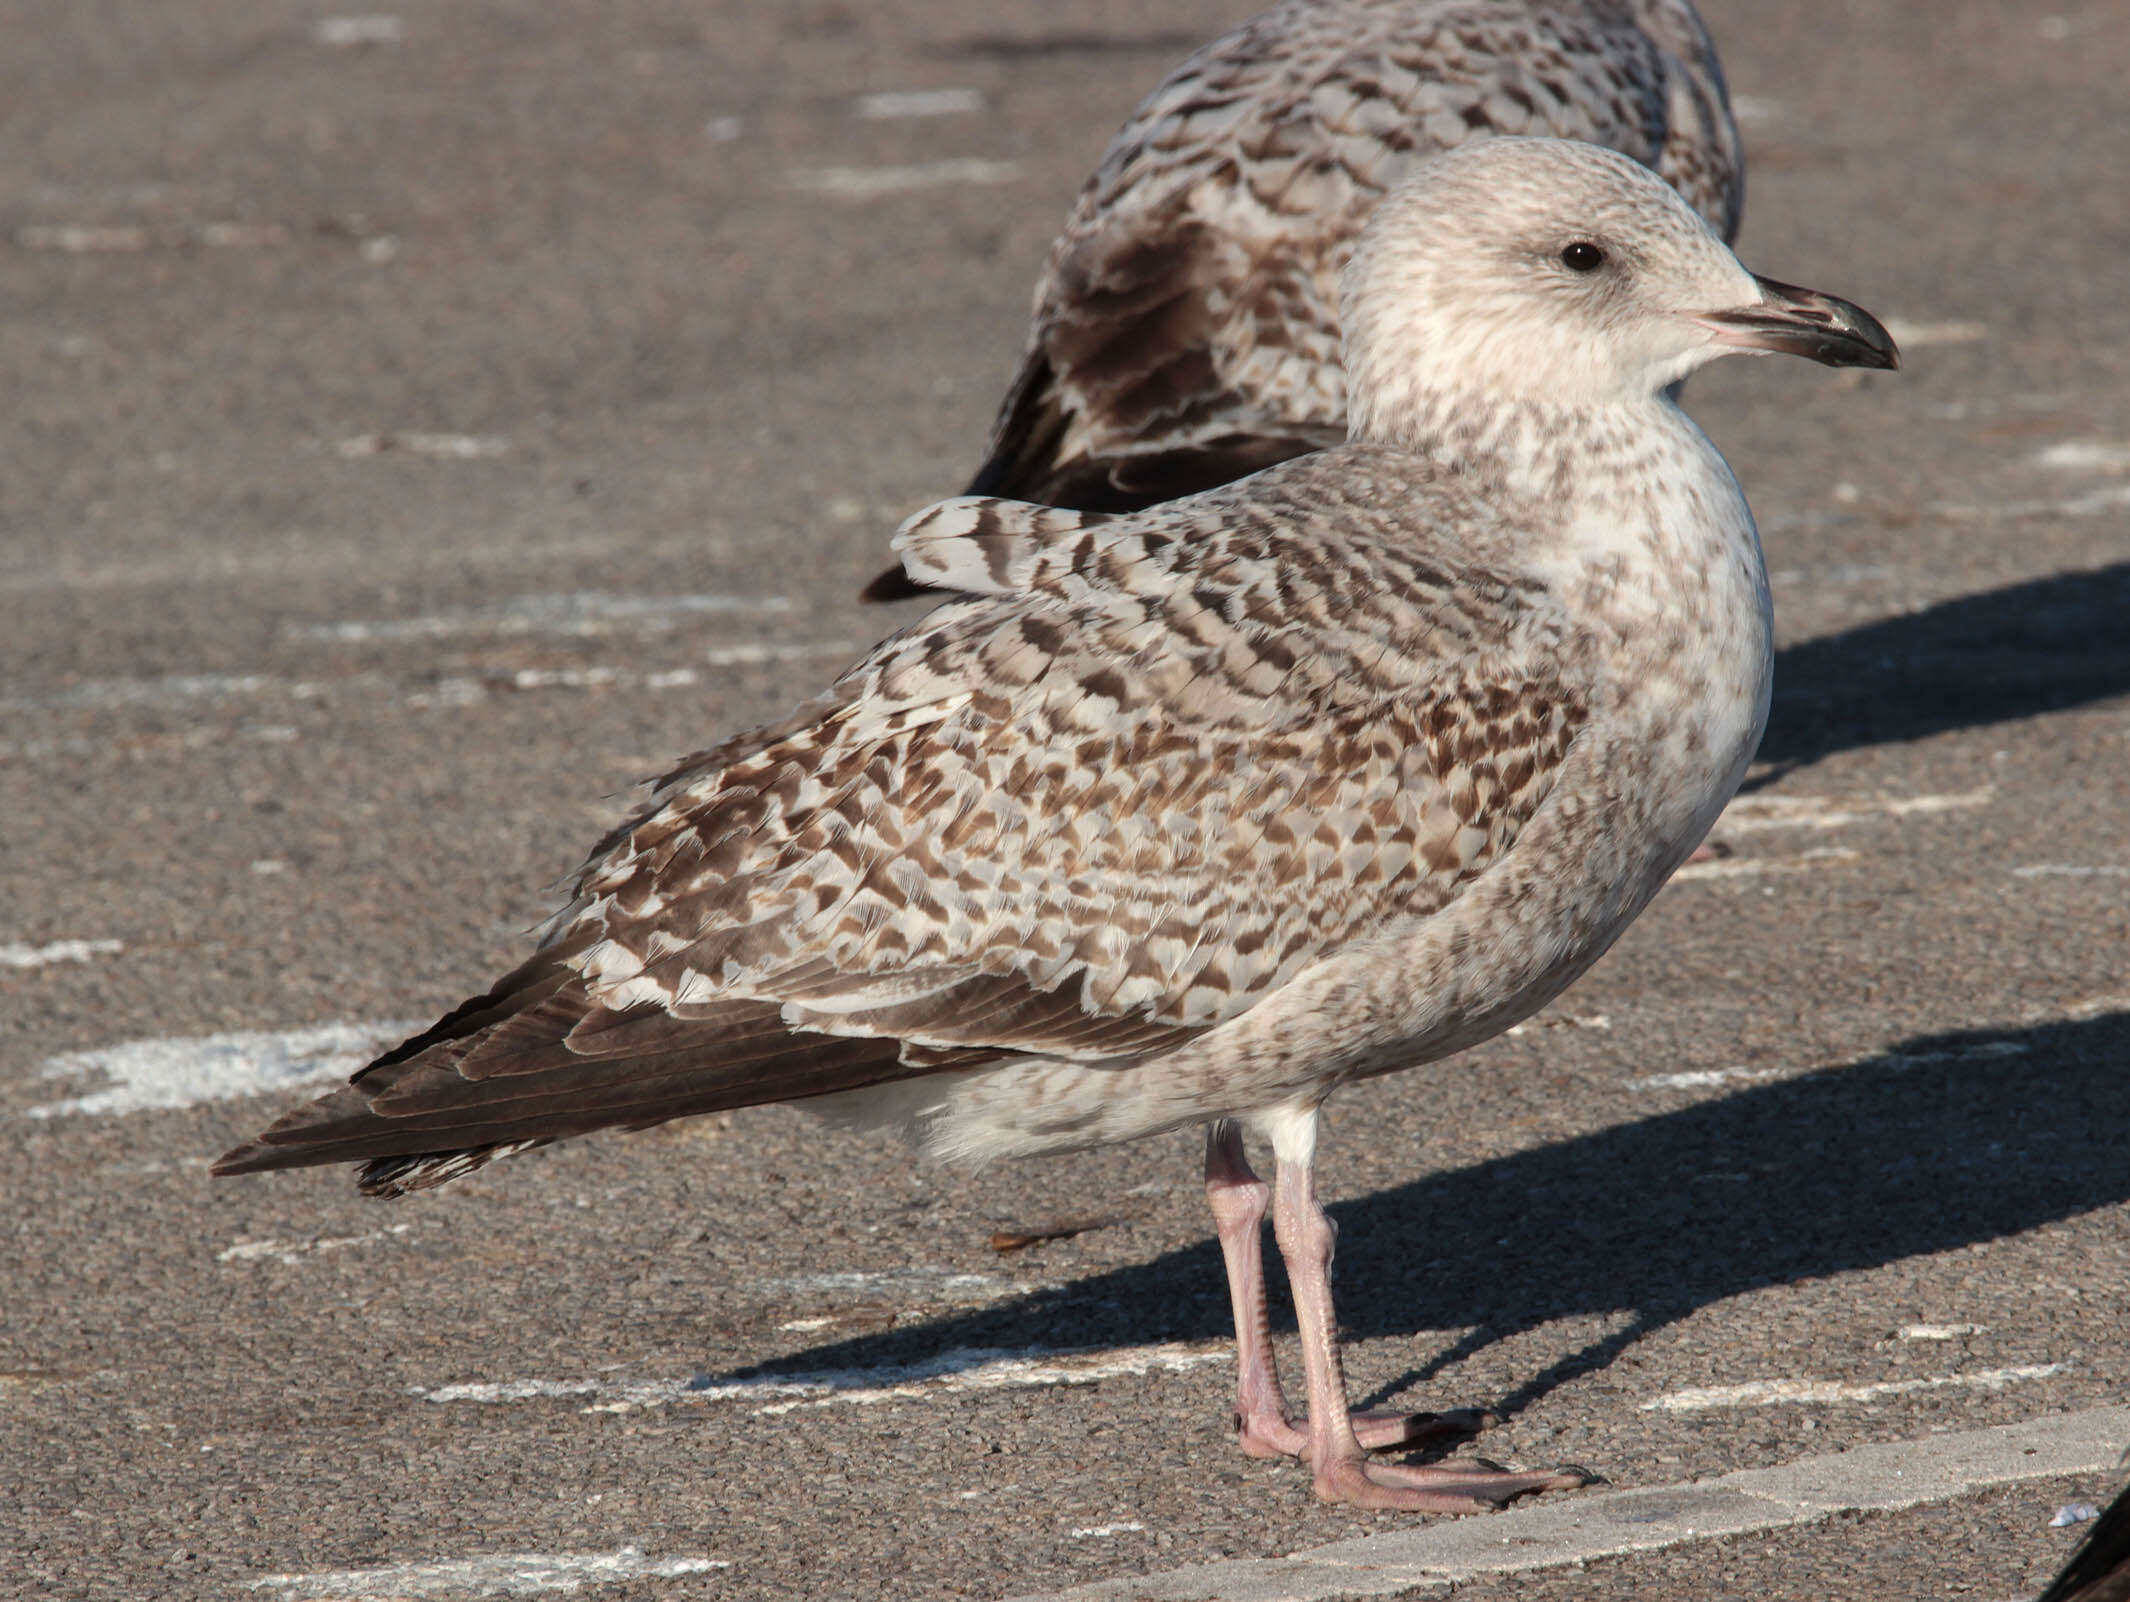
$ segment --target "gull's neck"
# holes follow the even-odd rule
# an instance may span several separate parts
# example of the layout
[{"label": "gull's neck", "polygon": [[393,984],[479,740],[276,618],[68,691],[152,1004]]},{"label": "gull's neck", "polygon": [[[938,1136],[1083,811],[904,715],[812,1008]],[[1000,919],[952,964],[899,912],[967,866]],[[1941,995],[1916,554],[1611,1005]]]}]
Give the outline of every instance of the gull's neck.
[{"label": "gull's neck", "polygon": [[1699,428],[1664,394],[1571,406],[1542,401],[1477,399],[1446,391],[1430,396],[1413,393],[1389,420],[1379,413],[1363,437],[1424,457],[1441,479],[1458,486],[1524,530],[1519,560],[1578,605],[1628,631],[1659,620],[1684,602],[1731,616],[1744,631],[1766,633],[1768,598],[1764,564],[1753,519],[1730,468]]},{"label": "gull's neck", "polygon": [[1611,500],[1626,477],[1656,469],[1707,466],[1729,475],[1699,429],[1664,395],[1570,405],[1538,400],[1475,396],[1445,389],[1408,394],[1394,416],[1373,416],[1357,437],[1421,455],[1442,474],[1502,509],[1544,508],[1549,520],[1601,509],[1591,503]]}]

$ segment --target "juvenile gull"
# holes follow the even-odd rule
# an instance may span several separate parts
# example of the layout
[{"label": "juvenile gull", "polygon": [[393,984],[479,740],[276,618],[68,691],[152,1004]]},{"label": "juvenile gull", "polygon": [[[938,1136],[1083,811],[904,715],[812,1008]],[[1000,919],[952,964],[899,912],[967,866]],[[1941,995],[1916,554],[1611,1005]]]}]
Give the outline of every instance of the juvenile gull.
[{"label": "juvenile gull", "polygon": [[1716,51],[1689,0],[1289,0],[1192,55],[1136,108],[1083,188],[1037,282],[1028,347],[970,491],[1097,510],[1127,510],[1204,489],[1346,437],[1336,298],[1338,278],[1375,203],[1431,154],[1486,135],[1548,135],[1608,145],[1658,171],[1728,240],[1735,236],[1743,200],[1743,157]]},{"label": "juvenile gull", "polygon": [[[1725,351],[1790,351],[1835,365],[1894,366],[1885,331],[1846,302],[1754,279],[1671,189],[1624,156],[1579,143],[1493,139],[1426,165],[1372,222],[1344,283],[1353,441],[1142,514],[1110,516],[968,497],[928,508],[896,536],[911,577],[961,592],[783,721],[711,746],[662,779],[648,809],[597,846],[537,954],[493,989],[218,1161],[219,1173],[357,1159],[364,1191],[398,1195],[563,1136],[784,1099],[901,1126],[942,1159],[1002,1159],[1208,1125],[1207,1180],[1239,1327],[1237,1422],[1245,1451],[1302,1455],[1327,1501],[1459,1513],[1584,1479],[1580,1472],[1373,1464],[1365,1451],[1411,1439],[1411,1423],[1348,1413],[1329,1283],[1333,1231],[1314,1191],[1318,1107],[1342,1082],[1443,1059],[1534,1012],[1598,958],[1700,839],[1734,789],[1763,727],[1770,675],[1768,591],[1753,522],[1729,469],[1664,388]],[[1243,1131],[1268,1138],[1277,1163],[1273,1226],[1294,1287],[1307,1387],[1307,1421],[1291,1417],[1270,1358],[1259,1250],[1270,1191],[1244,1160]]]}]

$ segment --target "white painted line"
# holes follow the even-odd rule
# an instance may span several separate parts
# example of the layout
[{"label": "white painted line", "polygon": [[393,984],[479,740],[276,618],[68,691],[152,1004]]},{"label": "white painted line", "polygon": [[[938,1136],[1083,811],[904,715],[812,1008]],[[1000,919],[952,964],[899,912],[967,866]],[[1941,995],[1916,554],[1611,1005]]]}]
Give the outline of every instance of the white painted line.
[{"label": "white painted line", "polygon": [[72,254],[138,253],[152,248],[181,249],[196,246],[210,248],[252,248],[276,246],[288,242],[289,230],[281,224],[226,221],[151,229],[136,225],[24,225],[13,234],[14,243],[22,249]]},{"label": "white painted line", "polygon": [[920,164],[869,168],[838,167],[794,170],[788,180],[793,187],[844,199],[862,200],[925,189],[964,184],[992,185],[1018,180],[1025,170],[1022,162],[958,158]]},{"label": "white painted line", "polygon": [[[2062,1016],[2074,1020],[2084,1020],[2116,1012],[2130,1012],[2130,991],[2102,993],[2076,1000],[2064,1008]],[[2037,1015],[2037,1021],[2048,1021],[2052,1015],[2045,1013]]]},{"label": "white painted line", "polygon": [[583,637],[671,630],[693,617],[734,613],[781,614],[792,609],[787,596],[740,596],[716,594],[621,595],[598,592],[523,595],[480,609],[405,618],[292,626],[286,631],[291,638],[336,643],[387,643],[461,636],[502,637],[537,634]]},{"label": "white painted line", "polygon": [[971,88],[948,88],[936,90],[880,92],[864,95],[855,104],[856,115],[865,120],[885,120],[934,117],[980,112],[984,107],[984,97],[979,90]]},{"label": "white painted line", "polygon": [[507,455],[511,448],[510,440],[500,437],[457,434],[388,431],[352,436],[336,441],[333,447],[336,454],[347,459],[358,459],[386,454],[405,454],[444,460],[485,460]]},{"label": "white painted line", "polygon": [[215,699],[255,695],[283,687],[285,681],[258,674],[192,674],[137,678],[88,680],[71,688],[47,696],[10,698],[0,702],[0,710],[45,710],[69,707],[104,709],[136,705],[174,705],[200,699]]},{"label": "white painted line", "polygon": [[1900,347],[1910,349],[1939,345],[1972,343],[1987,339],[1989,330],[1986,324],[1976,321],[1913,321],[1891,318],[1885,320],[1885,327]]},{"label": "white painted line", "polygon": [[111,1163],[99,1165],[97,1172],[104,1175],[129,1177],[168,1173],[181,1173],[210,1168],[213,1159],[205,1155]]},{"label": "white painted line", "polygon": [[2130,1430],[2130,1408],[2116,1406],[1993,1428],[1862,1447],[1770,1468],[1740,1471],[1705,1481],[1549,1496],[1497,1514],[1400,1525],[1383,1534],[1343,1541],[1277,1558],[1219,1562],[1101,1582],[1015,1602],[1270,1602],[1331,1602],[1441,1589],[1486,1577],[1544,1570],[1714,1538],[1812,1524],[1845,1514],[1941,1503],[1993,1487],[2039,1479],[2111,1472]]},{"label": "white painted line", "polygon": [[1998,416],[2007,411],[2032,413],[2059,411],[2065,406],[2068,397],[2054,392],[2018,392],[2008,395],[1986,395],[1958,401],[1925,403],[1924,409],[1927,415],[1943,421],[1964,421]]},{"label": "white painted line", "polygon": [[[690,665],[641,672],[602,664],[559,669],[522,669],[481,678],[460,674],[429,681],[423,689],[405,690],[383,674],[367,670],[294,681],[269,675],[208,674],[90,681],[46,695],[0,699],[0,712],[43,712],[59,709],[182,706],[278,696],[311,703],[352,695],[420,708],[482,705],[494,688],[528,691],[556,688],[641,688],[652,692],[704,683],[704,668]],[[399,638],[442,638],[454,632],[505,635],[536,632],[538,617],[487,617],[398,620],[299,626],[288,631],[295,637],[361,643]],[[700,663],[711,669],[824,660],[856,661],[869,643],[845,638],[784,643],[754,642],[710,647],[701,652]],[[584,609],[560,620],[550,632],[587,636],[623,632],[623,618],[601,618]],[[298,740],[302,731],[292,724],[262,722],[220,731],[221,735],[271,742]],[[0,756],[55,750],[50,742],[0,743]],[[638,625],[637,632],[654,633],[678,626],[678,618],[652,614]],[[734,604],[781,612],[789,604],[783,597]],[[195,727],[185,738],[196,744],[220,735]],[[668,610],[685,615],[693,598],[682,597]]]},{"label": "white painted line", "polygon": [[330,47],[360,47],[400,43],[405,37],[405,24],[400,17],[386,14],[371,14],[320,19],[312,34],[317,43]]},{"label": "white painted line", "polygon": [[595,666],[554,669],[520,669],[510,674],[505,682],[515,690],[526,691],[550,688],[582,689],[612,687],[619,683],[623,676],[619,669]]},{"label": "white painted line", "polygon": [[2028,1054],[2032,1048],[2028,1043],[2011,1040],[1989,1040],[1941,1051],[1913,1053],[1890,1053],[1888,1058],[1903,1065],[1949,1060],[2018,1056]]},{"label": "white painted line", "polygon": [[1876,1060],[1901,1068],[1946,1061],[1959,1061],[2028,1055],[2032,1048],[2028,1043],[2010,1040],[1987,1040],[1940,1050],[1921,1052],[1883,1052],[1875,1058],[1867,1057],[1858,1061]]},{"label": "white painted line", "polygon": [[[1153,1373],[1173,1373],[1231,1361],[1230,1346],[1224,1341],[1211,1347],[1172,1343],[1136,1348],[1079,1351],[1006,1353],[979,1351],[950,1352],[930,1361],[900,1369],[834,1371],[814,1376],[794,1376],[786,1385],[802,1384],[812,1399],[788,1401],[754,1410],[762,1414],[778,1414],[797,1408],[837,1404],[874,1405],[880,1402],[994,1390],[1076,1386]],[[697,1395],[709,1400],[748,1399],[758,1381],[703,1388]]]},{"label": "white painted line", "polygon": [[[405,703],[412,707],[464,707],[482,704],[489,698],[492,685],[520,692],[554,689],[640,688],[651,691],[689,687],[703,682],[704,673],[693,667],[649,671],[640,675],[629,670],[597,665],[558,669],[522,669],[486,680],[456,674],[436,681],[432,689],[407,694]],[[865,649],[860,643],[838,639],[790,644],[746,644],[708,648],[701,659],[712,668],[832,659],[856,659]]]},{"label": "white painted line", "polygon": [[1073,1539],[1106,1538],[1123,1533],[1143,1532],[1147,1526],[1133,1520],[1102,1525],[1072,1528],[1068,1533]]},{"label": "white painted line", "polygon": [[22,944],[0,944],[0,968],[27,969],[68,962],[84,962],[94,957],[119,954],[125,950],[124,942],[114,939],[71,939],[34,946]]},{"label": "white painted line", "polygon": [[426,1390],[415,1388],[415,1393],[434,1403],[468,1402],[498,1404],[538,1399],[555,1399],[594,1396],[623,1400],[640,1405],[678,1399],[686,1393],[686,1382],[660,1381],[635,1383],[600,1381],[560,1381],[530,1379],[504,1382],[467,1382]]},{"label": "white painted line", "polygon": [[2043,39],[2053,43],[2066,41],[2099,25],[2101,13],[2096,11],[2072,15],[2053,14],[2042,17],[2036,25],[2036,31]]},{"label": "white painted line", "polygon": [[1959,520],[1997,521],[2039,517],[2065,517],[2076,518],[2108,514],[2130,505],[2130,486],[2111,486],[2081,495],[2060,499],[2040,499],[1991,504],[1940,503],[1930,508],[1936,515]]},{"label": "white painted line", "polygon": [[200,245],[214,249],[273,247],[286,243],[289,237],[289,230],[280,224],[225,221],[201,224],[193,232],[191,238]]},{"label": "white painted line", "polygon": [[24,250],[79,254],[128,253],[146,250],[156,241],[148,228],[130,225],[27,225],[17,229],[13,237],[16,245]]},{"label": "white painted line", "polygon": [[344,1023],[287,1032],[233,1032],[202,1037],[150,1039],[52,1057],[40,1067],[37,1077],[45,1081],[99,1075],[111,1082],[104,1088],[28,1109],[28,1117],[43,1119],[76,1115],[117,1115],[149,1110],[179,1109],[214,1101],[298,1088],[349,1075],[387,1047],[407,1037],[423,1025],[388,1021],[354,1024]]},{"label": "white painted line", "polygon": [[962,1272],[939,1267],[919,1266],[878,1272],[827,1272],[773,1278],[757,1281],[748,1288],[774,1296],[825,1295],[852,1302],[887,1298],[931,1303],[954,1302],[973,1304],[1030,1294],[1049,1287],[985,1274]]},{"label": "white painted line", "polygon": [[1608,1015],[1589,1015],[1543,1015],[1512,1026],[1505,1033],[1512,1037],[1531,1032],[1565,1029],[1587,1029],[1603,1031],[1612,1029],[1612,1021]]},{"label": "white painted line", "polygon": [[2066,470],[2115,472],[2130,471],[2130,444],[2089,442],[2064,442],[2048,447],[2036,454],[2033,459],[2037,465]]},{"label": "white painted line", "polygon": [[[1911,1052],[1885,1050],[1866,1054],[1840,1066],[1855,1066],[1867,1063],[1902,1069],[1943,1062],[2023,1056],[2033,1049],[2026,1042],[1999,1039],[1977,1041],[1936,1050]],[[1718,1070],[1698,1070],[1638,1077],[1623,1082],[1626,1089],[1637,1091],[1685,1090],[1714,1088],[1728,1084],[1760,1082],[1786,1078],[1792,1069],[1754,1069],[1736,1066]]]},{"label": "white painted line", "polygon": [[295,1241],[240,1241],[215,1254],[217,1263],[252,1262],[270,1260],[293,1266],[305,1256],[390,1240],[410,1232],[412,1225],[398,1224],[381,1231],[346,1237],[316,1237]]},{"label": "white painted line", "polygon": [[1795,1379],[1749,1381],[1731,1385],[1682,1389],[1641,1403],[1638,1410],[1686,1413],[1729,1407],[1753,1407],[1783,1404],[1826,1404],[1867,1402],[1924,1391],[1951,1389],[1995,1391],[2017,1382],[2046,1378],[2067,1371],[2067,1364],[2052,1363],[2001,1368],[1974,1373],[1856,1384],[1825,1380]]},{"label": "white painted line", "polygon": [[1900,1340],[1939,1341],[1949,1341],[1986,1333],[1987,1326],[1972,1323],[1955,1325],[1918,1323],[1903,1326],[1896,1332]]},{"label": "white painted line", "polygon": [[1837,588],[1876,583],[1896,577],[1896,570],[1888,564],[1834,563],[1809,569],[1797,568],[1775,569],[1770,574],[1770,583],[1780,588],[1809,584],[1816,588]]},{"label": "white painted line", "polygon": [[762,664],[806,660],[826,656],[832,657],[855,656],[866,648],[861,643],[845,640],[824,640],[795,644],[745,644],[710,648],[704,654],[704,662],[713,667]]},{"label": "white painted line", "polygon": [[1905,818],[1986,807],[1994,801],[1994,787],[1986,785],[1970,791],[1897,798],[1839,799],[1826,797],[1759,795],[1735,798],[1720,817],[1713,832],[1731,835],[1781,829],[1837,830],[1871,817]]},{"label": "white painted line", "polygon": [[956,1349],[920,1363],[868,1369],[814,1371],[732,1381],[525,1380],[463,1383],[415,1392],[430,1402],[497,1404],[547,1398],[590,1398],[589,1412],[623,1411],[642,1406],[728,1402],[766,1402],[752,1410],[756,1415],[776,1415],[800,1408],[879,1403],[994,1390],[1087,1385],[1116,1378],[1180,1372],[1231,1360],[1228,1342],[1212,1346],[1172,1343],[1136,1348],[1009,1352],[985,1349]]},{"label": "white painted line", "polygon": [[1783,1070],[1757,1070],[1740,1067],[1718,1070],[1689,1071],[1640,1077],[1626,1081],[1626,1089],[1641,1091],[1712,1088],[1726,1084],[1763,1081],[1783,1077]]},{"label": "white painted line", "polygon": [[2057,877],[2081,878],[2094,877],[2130,877],[2130,866],[2108,864],[2094,865],[2064,864],[2035,864],[2017,867],[2011,870],[2014,876],[2024,878]]},{"label": "white painted line", "polygon": [[585,1585],[604,1585],[638,1579],[678,1577],[731,1568],[730,1562],[698,1557],[649,1559],[634,1545],[604,1554],[494,1554],[454,1560],[402,1563],[363,1569],[265,1576],[249,1583],[252,1590],[274,1590],[289,1602],[386,1602],[391,1599],[579,1592]]},{"label": "white painted line", "polygon": [[1858,860],[1861,854],[1857,851],[1840,848],[1821,848],[1804,852],[1795,858],[1724,858],[1687,864],[1672,874],[1673,881],[1707,880],[1799,874]]}]

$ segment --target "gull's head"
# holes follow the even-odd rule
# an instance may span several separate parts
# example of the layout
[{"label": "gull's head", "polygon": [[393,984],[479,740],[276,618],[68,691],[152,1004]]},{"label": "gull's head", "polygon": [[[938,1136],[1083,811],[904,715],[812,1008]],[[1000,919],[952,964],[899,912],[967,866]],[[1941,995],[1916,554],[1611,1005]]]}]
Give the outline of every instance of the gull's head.
[{"label": "gull's head", "polygon": [[1479,402],[1518,401],[1579,409],[1648,399],[1717,356],[1739,352],[1800,354],[1830,365],[1893,368],[1898,358],[1892,339],[1874,318],[1844,300],[1756,278],[1662,180],[1632,160],[1602,147],[1553,139],[1497,138],[1470,142],[1427,163],[1379,205],[1343,278],[1342,305],[1351,424],[1355,437],[1394,437],[1401,417]]}]

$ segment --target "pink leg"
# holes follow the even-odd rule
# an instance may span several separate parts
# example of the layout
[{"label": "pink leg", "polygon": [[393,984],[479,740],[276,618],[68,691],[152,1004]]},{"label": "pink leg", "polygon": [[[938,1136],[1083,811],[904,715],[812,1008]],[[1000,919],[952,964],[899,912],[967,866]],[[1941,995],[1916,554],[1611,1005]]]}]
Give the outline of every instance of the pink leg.
[{"label": "pink leg", "polygon": [[[1262,1255],[1262,1225],[1272,1190],[1249,1166],[1238,1124],[1221,1119],[1208,1126],[1204,1184],[1225,1260],[1237,1341],[1237,1395],[1235,1425],[1242,1450],[1253,1457],[1307,1456],[1311,1436],[1292,1422],[1277,1373],[1271,1342]],[[1471,1409],[1442,1414],[1371,1412],[1351,1415],[1351,1428],[1365,1450],[1386,1450],[1433,1437],[1476,1433],[1495,1420],[1483,1410]]]},{"label": "pink leg", "polygon": [[1242,1450],[1255,1458],[1300,1454],[1307,1438],[1289,1419],[1272,1352],[1262,1258],[1262,1225],[1272,1190],[1248,1165],[1238,1124],[1220,1119],[1207,1127],[1205,1186],[1226,1266],[1237,1345],[1237,1393],[1235,1425]]},{"label": "pink leg", "polygon": [[1330,1282],[1335,1229],[1315,1195],[1312,1159],[1278,1162],[1274,1228],[1292,1285],[1302,1342],[1309,1408],[1307,1458],[1313,1471],[1315,1493],[1324,1501],[1365,1507],[1464,1514],[1498,1507],[1523,1494],[1588,1485],[1593,1477],[1578,1469],[1518,1473],[1485,1466],[1444,1464],[1416,1467],[1369,1463],[1349,1413]]}]

